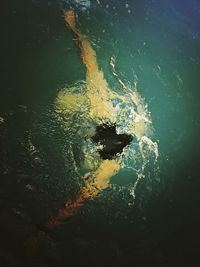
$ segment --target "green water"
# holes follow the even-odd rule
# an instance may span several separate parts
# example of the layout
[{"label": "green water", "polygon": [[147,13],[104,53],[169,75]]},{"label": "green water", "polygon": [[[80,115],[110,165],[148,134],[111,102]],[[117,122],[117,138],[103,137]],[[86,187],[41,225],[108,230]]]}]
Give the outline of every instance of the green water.
[{"label": "green water", "polygon": [[[113,55],[116,59],[116,67],[121,78],[128,83],[136,83],[139,92],[145,99],[152,117],[154,130],[153,140],[157,141],[159,149],[158,167],[160,183],[155,185],[149,195],[143,194],[143,186],[140,191],[145,203],[145,210],[139,211],[128,205],[130,198],[127,190],[132,174],[130,170],[126,170],[111,180],[112,185],[95,201],[86,204],[75,223],[61,229],[51,235],[53,250],[45,239],[38,266],[46,266],[44,262],[50,262],[52,250],[54,254],[51,264],[66,264],[65,251],[70,251],[68,257],[77,264],[76,252],[85,263],[89,257],[93,262],[100,252],[107,263],[113,258],[116,266],[122,262],[125,266],[131,266],[129,262],[133,262],[132,252],[137,263],[145,257],[156,266],[175,266],[179,263],[189,266],[199,246],[199,173],[199,135],[200,125],[199,116],[200,104],[199,81],[200,47],[198,1],[192,1],[193,8],[185,1],[159,1],[101,1],[101,6],[95,0],[89,12],[83,12],[78,9],[80,30],[86,34],[96,52],[99,65],[103,68],[105,76],[112,88],[117,90],[118,85],[110,70],[109,62]],[[76,195],[80,185],[77,177],[71,165],[70,155],[66,158],[62,156],[62,150],[67,150],[67,137],[51,115],[53,103],[59,91],[66,85],[72,84],[85,78],[85,69],[80,59],[80,53],[73,41],[70,31],[66,28],[62,15],[62,7],[68,7],[67,3],[56,1],[14,1],[7,1],[1,9],[1,71],[0,116],[3,120],[0,124],[1,186],[1,252],[4,266],[16,266],[20,260],[16,255],[18,251],[18,244],[22,243],[60,207],[72,195]],[[78,161],[82,155],[76,140],[73,148]],[[169,261],[172,265],[162,265]],[[127,2],[130,8],[124,7]],[[150,175],[156,174],[150,170]]]}]

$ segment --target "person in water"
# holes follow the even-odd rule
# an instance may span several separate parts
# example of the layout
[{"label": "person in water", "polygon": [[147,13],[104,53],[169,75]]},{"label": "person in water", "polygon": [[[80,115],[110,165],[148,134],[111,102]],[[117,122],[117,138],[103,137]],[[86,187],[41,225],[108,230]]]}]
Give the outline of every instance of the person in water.
[{"label": "person in water", "polygon": [[[103,120],[110,125],[115,123],[116,119],[116,112],[110,100],[117,96],[110,90],[110,89],[108,84],[104,77],[103,71],[98,66],[96,58],[96,54],[84,35],[80,33],[76,26],[76,15],[73,10],[64,10],[64,17],[67,27],[72,31],[76,44],[79,46],[81,54],[81,58],[86,68],[86,74],[87,98],[90,102],[89,115],[98,125],[101,125]],[[99,153],[102,154],[102,160],[98,168],[94,171],[86,174],[85,177],[92,176],[92,179],[87,179],[83,187],[78,194],[77,199],[67,201],[64,207],[59,210],[57,214],[50,219],[46,226],[47,227],[52,227],[61,222],[66,218],[75,215],[77,212],[87,199],[96,197],[98,193],[107,187],[111,177],[119,171],[120,167],[120,161],[116,158],[112,158],[112,154],[114,155],[122,150],[124,146],[129,144],[131,140],[131,137],[124,138],[124,136],[119,138],[111,126],[110,134],[111,136],[106,141],[106,136],[104,136],[104,140],[97,134],[92,137],[94,142],[101,142],[105,149]],[[67,110],[70,96],[66,94],[65,107]],[[73,106],[76,106],[76,100],[78,96],[75,96]],[[57,108],[63,100],[59,102],[59,98],[57,102]],[[124,89],[126,87],[121,80],[121,85]],[[107,130],[107,135],[109,135],[109,130]],[[86,101],[85,99],[82,104]]]},{"label": "person in water", "polygon": [[[104,76],[103,72],[98,65],[95,52],[85,36],[80,32],[76,26],[76,13],[72,10],[65,10],[63,14],[67,26],[73,33],[73,39],[80,49],[81,57],[86,69],[86,94],[82,95],[71,90],[64,91],[60,91],[55,102],[55,110],[59,113],[66,110],[66,115],[69,110],[75,113],[80,111],[82,107],[86,107],[87,113],[86,119],[91,120],[95,123],[96,129],[91,128],[87,130],[86,139],[92,141],[99,155],[97,164],[82,176],[83,184],[75,199],[70,199],[60,208],[56,214],[52,216],[46,224],[42,226],[42,231],[47,231],[63,223],[66,219],[74,216],[84,204],[86,200],[95,198],[103,190],[108,187],[111,177],[117,174],[123,165],[121,154],[126,146],[127,150],[134,139],[134,149],[128,149],[132,151],[129,155],[125,150],[128,158],[134,161],[136,156],[140,157],[141,163],[137,172],[137,177],[134,177],[131,194],[135,199],[135,189],[140,180],[144,179],[144,174],[145,164],[148,163],[149,151],[154,152],[157,159],[157,144],[151,141],[151,119],[148,111],[142,99],[139,95],[135,87],[128,88],[122,80],[118,77],[113,59],[112,58],[110,64],[113,74],[119,82],[120,94],[111,90]],[[29,253],[34,251],[41,234],[41,227],[40,230],[31,236],[25,245],[28,249]],[[122,125],[122,130],[119,134],[116,129],[118,125]],[[121,107],[112,103],[122,103]],[[97,161],[93,154],[92,161]],[[73,127],[73,121],[71,126]]]},{"label": "person in water", "polygon": [[[118,94],[110,89],[103,72],[98,65],[95,52],[85,36],[80,32],[76,26],[76,13],[72,10],[64,10],[64,17],[67,27],[72,31],[75,42],[79,47],[81,54],[81,58],[86,68],[86,96],[68,93],[58,95],[56,102],[56,108],[69,109],[69,106],[78,112],[82,105],[89,106],[88,113],[89,118],[97,124],[96,131],[91,137],[94,144],[100,143],[104,147],[98,151],[101,157],[97,168],[87,173],[83,177],[84,181],[84,185],[79,192],[76,199],[68,200],[64,207],[60,209],[56,215],[51,218],[46,225],[47,228],[50,228],[61,223],[63,220],[76,214],[87,199],[93,199],[104,189],[108,187],[111,178],[120,170],[121,164],[121,160],[118,155],[123,151],[123,148],[129,145],[134,137],[139,141],[148,130],[149,125],[144,115],[146,115],[146,110],[136,90],[132,90],[130,94],[126,95],[122,93]],[[112,103],[113,99],[117,100],[118,102],[129,103],[131,100],[137,110],[137,116],[136,120],[130,120],[126,123],[129,127],[129,133],[117,134],[116,131],[116,124],[120,121],[118,120],[124,121],[124,113]],[[115,65],[111,61],[111,65],[114,75],[117,79],[122,92],[126,92],[127,87],[124,83],[118,76],[115,70]],[[140,180],[139,176],[136,184]],[[117,122],[117,117],[119,117]]]}]

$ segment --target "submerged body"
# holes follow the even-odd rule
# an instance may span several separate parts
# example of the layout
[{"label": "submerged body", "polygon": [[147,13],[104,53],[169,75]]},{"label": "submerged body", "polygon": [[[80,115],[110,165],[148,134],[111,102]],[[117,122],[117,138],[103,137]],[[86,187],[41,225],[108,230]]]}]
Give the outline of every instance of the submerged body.
[{"label": "submerged body", "polygon": [[[96,53],[84,35],[80,33],[76,26],[76,16],[73,10],[64,11],[64,18],[68,28],[72,31],[76,44],[80,47],[81,58],[86,68],[85,89],[84,93],[72,88],[65,88],[59,92],[58,96],[55,102],[55,112],[59,115],[67,117],[70,114],[81,114],[92,124],[81,134],[86,136],[84,151],[85,160],[82,168],[90,169],[82,176],[83,182],[83,186],[80,190],[76,198],[67,202],[64,207],[59,210],[58,213],[49,220],[47,227],[51,227],[62,222],[66,218],[73,215],[77,212],[87,199],[95,198],[98,194],[109,185],[110,178],[117,174],[120,169],[124,166],[123,157],[119,155],[125,153],[127,147],[131,142],[133,138],[137,141],[139,150],[139,155],[145,163],[145,159],[143,151],[143,142],[141,141],[144,136],[148,139],[150,143],[154,144],[148,137],[151,133],[151,120],[145,104],[135,88],[128,88],[122,80],[118,76],[115,69],[115,65],[113,61],[110,63],[113,74],[118,80],[120,90],[119,93],[112,91],[104,77],[103,71],[99,68],[96,57]],[[107,132],[107,137],[98,137],[97,129],[104,125],[112,128],[116,125],[115,134]],[[134,191],[138,182],[143,177],[144,165],[138,172],[138,176],[135,178]],[[90,146],[92,140],[96,145],[95,152],[92,152],[86,148]],[[128,160],[135,159],[135,151],[131,151],[127,156]],[[67,129],[74,126],[72,121],[67,124],[63,122],[63,127]],[[98,145],[101,146],[100,150]]]},{"label": "submerged body", "polygon": [[[103,121],[110,123],[114,123],[115,119],[115,112],[112,105],[109,101],[113,96],[104,77],[102,70],[100,70],[96,60],[96,54],[84,36],[77,30],[75,23],[75,13],[71,10],[64,12],[64,17],[68,27],[70,28],[75,36],[75,39],[81,50],[81,57],[86,67],[86,75],[87,97],[76,94],[71,95],[66,93],[64,97],[58,97],[56,104],[57,110],[61,107],[68,110],[70,105],[73,107],[73,111],[77,112],[79,107],[90,105],[89,114],[90,118],[99,123]],[[81,190],[77,199],[72,201],[70,199],[65,205],[65,207],[60,209],[57,215],[52,217],[48,223],[48,226],[52,226],[59,223],[64,219],[75,214],[88,198],[94,198],[102,190],[108,186],[110,178],[118,172],[120,168],[120,164],[117,159],[109,160],[107,159],[102,161],[97,169],[90,173],[86,173],[84,177],[93,176],[89,180],[90,182],[86,182],[84,187]]]}]

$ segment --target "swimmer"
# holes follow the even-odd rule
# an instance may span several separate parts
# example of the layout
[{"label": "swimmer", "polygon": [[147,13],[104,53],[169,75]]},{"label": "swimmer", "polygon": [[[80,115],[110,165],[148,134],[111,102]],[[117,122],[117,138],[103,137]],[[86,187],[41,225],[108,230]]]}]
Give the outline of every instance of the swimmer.
[{"label": "swimmer", "polygon": [[[113,75],[117,78],[119,86],[121,89],[122,93],[118,94],[111,90],[104,76],[103,72],[98,65],[96,57],[96,53],[88,41],[85,35],[82,34],[76,26],[76,20],[77,16],[73,10],[64,10],[64,17],[67,27],[72,31],[75,43],[78,45],[81,53],[81,58],[86,68],[86,96],[78,94],[64,93],[61,92],[56,101],[56,109],[74,110],[77,113],[82,106],[89,106],[88,113],[88,118],[96,123],[97,128],[103,125],[110,125],[114,129],[113,125],[117,124],[116,119],[121,113],[121,109],[113,105],[112,100],[114,99],[126,103],[132,103],[137,108],[137,116],[135,116],[136,120],[129,120],[129,134],[122,134],[117,136],[116,132],[109,138],[100,141],[103,146],[103,150],[99,152],[101,159],[98,168],[83,175],[84,185],[78,194],[77,199],[67,201],[64,207],[59,210],[57,214],[50,219],[45,227],[50,228],[60,224],[66,219],[76,214],[83,205],[86,200],[93,199],[104,189],[108,187],[111,178],[118,173],[121,167],[120,157],[115,157],[109,156],[107,154],[114,155],[115,151],[122,152],[124,147],[130,144],[133,136],[138,140],[140,140],[142,136],[148,132],[150,123],[147,118],[146,106],[145,106],[136,90],[132,90],[130,94],[125,95],[127,87],[123,81],[119,78],[115,69],[115,65],[113,60],[111,60],[111,67],[113,71]],[[122,111],[121,120],[124,120],[124,115]],[[95,141],[95,135],[91,138]],[[129,110],[127,106],[125,110]]]},{"label": "swimmer", "polygon": [[[55,103],[55,107],[58,113],[62,110],[72,110],[75,112],[79,112],[82,107],[85,106],[89,107],[87,116],[98,125],[97,128],[106,125],[110,125],[112,130],[114,127],[112,126],[117,124],[116,119],[118,115],[118,121],[124,121],[124,114],[121,108],[117,108],[113,105],[112,100],[115,99],[124,103],[132,103],[136,108],[135,120],[132,119],[126,122],[129,128],[129,133],[116,134],[116,128],[114,134],[113,131],[110,137],[111,138],[95,140],[98,134],[94,135],[94,131],[92,128],[92,135],[88,130],[88,134],[94,142],[99,141],[103,148],[99,153],[101,157],[98,167],[84,174],[83,177],[84,185],[80,190],[76,198],[68,200],[66,204],[58,211],[56,215],[52,216],[44,227],[47,230],[63,223],[68,218],[74,216],[88,199],[94,199],[103,190],[108,187],[111,178],[118,173],[121,167],[121,160],[119,156],[114,157],[112,156],[122,152],[124,147],[129,145],[131,143],[133,136],[139,141],[147,132],[151,123],[146,117],[149,117],[145,106],[136,90],[132,90],[130,94],[123,94],[127,88],[125,84],[118,76],[115,69],[114,61],[112,59],[111,66],[113,74],[117,79],[122,92],[120,95],[110,89],[103,72],[98,65],[95,51],[87,40],[86,36],[82,34],[76,26],[76,20],[77,16],[73,10],[64,10],[64,18],[67,26],[73,33],[73,39],[79,47],[81,54],[81,58],[86,68],[86,96],[77,93],[63,92],[59,93]],[[143,175],[138,175],[136,182],[137,185],[141,176]],[[126,111],[129,109],[127,104]]]},{"label": "swimmer", "polygon": [[[105,121],[112,124],[115,120],[115,111],[112,105],[110,100],[114,94],[110,89],[105,79],[102,71],[98,66],[96,58],[96,54],[84,35],[82,35],[76,27],[75,18],[75,14],[73,10],[64,11],[64,17],[67,27],[69,27],[73,33],[75,42],[79,46],[81,53],[81,57],[86,69],[87,100],[88,98],[90,103],[89,117],[98,123]],[[101,163],[97,170],[93,172],[85,174],[85,176],[91,176],[89,180],[85,184],[85,185],[80,191],[76,200],[69,200],[65,205],[65,207],[61,208],[56,215],[51,218],[45,227],[49,228],[59,224],[68,217],[75,215],[77,212],[87,199],[95,198],[98,194],[100,192],[108,186],[111,177],[115,175],[119,171],[120,167],[120,162],[116,159],[104,159]],[[68,97],[66,94],[66,98]]]},{"label": "swimmer", "polygon": [[[76,26],[76,15],[73,10],[64,10],[64,18],[67,26],[73,33],[73,39],[79,47],[82,60],[86,68],[86,75],[85,79],[86,85],[86,95],[75,93],[71,90],[64,91],[60,91],[55,101],[55,110],[59,115],[63,110],[66,115],[68,111],[75,113],[80,112],[83,107],[86,107],[87,113],[87,117],[97,125],[96,129],[91,127],[85,135],[87,139],[95,143],[99,143],[103,148],[99,150],[98,166],[85,173],[82,178],[84,182],[82,187],[78,193],[76,198],[68,200],[64,206],[53,216],[49,220],[45,225],[30,238],[26,244],[30,253],[30,247],[35,248],[42,231],[47,231],[68,221],[65,219],[72,218],[76,214],[84,204],[86,200],[93,199],[101,192],[108,187],[111,178],[118,173],[122,165],[120,154],[126,146],[130,145],[134,137],[138,146],[138,152],[142,162],[142,166],[137,171],[137,177],[134,181],[133,188],[131,192],[135,199],[135,190],[137,185],[144,177],[143,173],[148,160],[147,149],[142,147],[148,146],[150,152],[155,152],[155,143],[150,140],[151,132],[151,119],[142,98],[139,95],[135,87],[129,89],[125,84],[118,76],[115,67],[115,60],[112,58],[110,63],[113,74],[117,80],[122,93],[116,93],[110,89],[103,72],[98,65],[95,51],[87,40],[86,36],[83,35]],[[116,132],[116,126],[120,123],[124,123],[123,132],[119,133]],[[132,151],[130,155],[131,159],[135,161],[136,152]],[[114,99],[118,103],[124,104],[117,107],[113,103]],[[89,157],[94,161],[94,157]]]}]

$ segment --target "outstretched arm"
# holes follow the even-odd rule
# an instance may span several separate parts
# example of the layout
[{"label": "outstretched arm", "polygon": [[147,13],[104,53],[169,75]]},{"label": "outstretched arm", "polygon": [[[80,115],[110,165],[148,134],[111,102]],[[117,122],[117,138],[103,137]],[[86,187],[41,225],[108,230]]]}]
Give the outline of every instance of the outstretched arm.
[{"label": "outstretched arm", "polygon": [[99,72],[98,63],[97,65],[96,57],[96,53],[86,39],[86,37],[80,33],[78,29],[76,28],[75,15],[74,11],[72,10],[65,10],[64,13],[64,17],[67,25],[72,31],[79,45],[81,52],[81,56],[83,61],[86,66],[87,71],[87,75],[91,76],[98,72]]},{"label": "outstretched arm", "polygon": [[114,122],[115,118],[115,111],[112,105],[110,100],[115,97],[114,93],[110,89],[108,84],[104,77],[104,73],[99,67],[96,58],[96,54],[88,41],[85,36],[80,33],[76,26],[75,19],[75,14],[73,10],[64,11],[64,16],[67,26],[71,29],[80,48],[81,52],[81,56],[82,60],[86,67],[86,73],[87,93],[87,97],[90,102],[90,116],[97,122],[102,121],[102,119],[106,121]]}]

